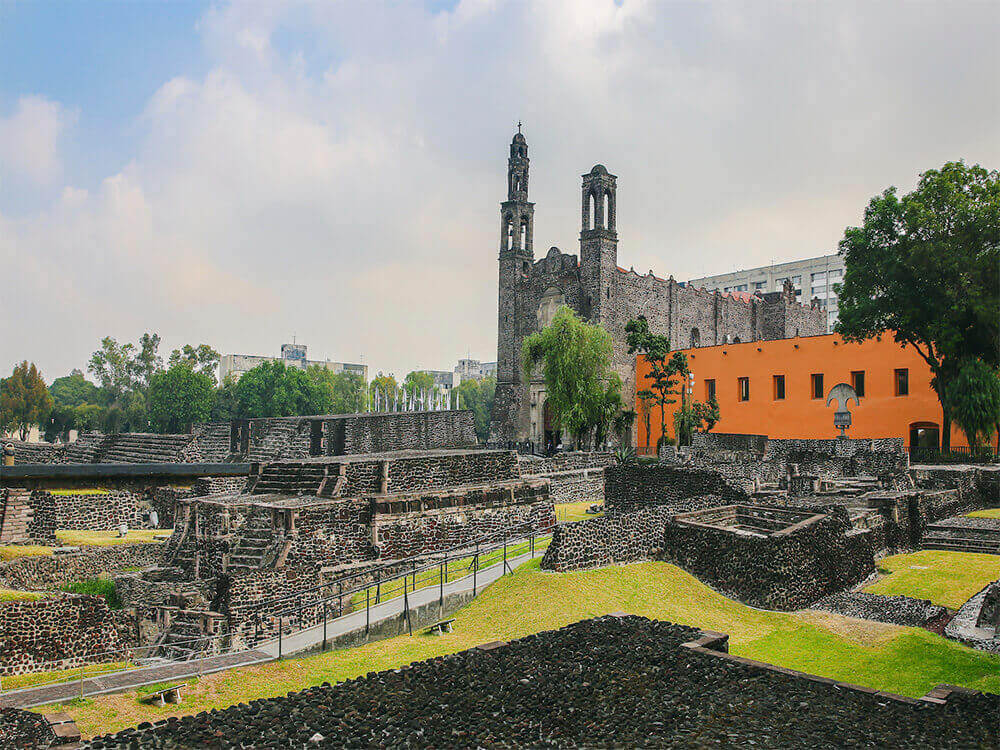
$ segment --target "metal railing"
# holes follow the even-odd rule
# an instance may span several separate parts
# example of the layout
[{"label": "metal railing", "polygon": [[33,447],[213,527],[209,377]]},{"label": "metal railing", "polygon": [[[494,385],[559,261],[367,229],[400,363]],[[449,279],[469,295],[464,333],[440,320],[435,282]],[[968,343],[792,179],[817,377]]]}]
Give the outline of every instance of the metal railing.
[{"label": "metal railing", "polygon": [[905,449],[909,454],[911,463],[943,464],[964,463],[995,463],[1000,462],[1000,450],[995,446],[984,446],[976,449],[961,446],[943,450],[939,448],[910,446]]},{"label": "metal railing", "polygon": [[[363,602],[365,614],[365,635],[370,633],[372,608],[396,599],[401,599],[408,632],[414,634],[409,597],[416,591],[433,586],[437,586],[439,611],[443,611],[446,585],[471,577],[473,597],[478,593],[479,572],[502,564],[504,574],[513,572],[509,560],[527,554],[532,557],[544,547],[540,543],[550,535],[539,533],[533,525],[526,525],[517,529],[492,535],[491,539],[455,548],[432,556],[425,555],[387,564],[378,569],[355,573],[325,585],[284,597],[279,600],[301,599],[301,595],[320,588],[336,587],[337,593],[305,601],[297,601],[294,605],[275,612],[256,615],[254,640],[258,647],[263,642],[277,642],[278,658],[283,658],[286,624],[293,626],[288,634],[323,626],[322,649],[326,649],[328,642],[327,624],[360,610]],[[267,639],[265,618],[273,623],[277,619],[277,635]],[[344,586],[344,579],[352,582],[363,576],[367,578],[364,582]],[[261,640],[262,629],[266,640]]]},{"label": "metal railing", "polygon": [[[366,634],[371,630],[371,608],[401,598],[409,632],[413,632],[409,598],[416,591],[437,584],[439,607],[444,608],[444,586],[472,576],[473,596],[479,591],[479,573],[499,565],[504,566],[504,573],[513,573],[510,561],[525,554],[533,557],[545,548],[552,534],[529,523],[513,529],[483,536],[478,540],[440,552],[389,562],[375,568],[346,575],[332,581],[255,605],[253,645],[240,644],[244,634],[232,629],[218,634],[168,641],[161,639],[143,646],[128,646],[87,655],[43,662],[33,672],[0,678],[0,694],[64,683],[80,683],[79,698],[84,697],[86,680],[168,663],[198,662],[201,657],[253,650],[262,643],[278,641],[278,659],[284,656],[284,636],[323,625],[322,649],[328,646],[327,624],[360,609],[363,596]],[[277,635],[268,639],[264,618],[277,619]],[[163,656],[175,647],[190,652],[181,659]],[[290,601],[296,602],[271,614],[260,611]],[[301,616],[312,608],[316,619],[306,622]],[[325,591],[329,592],[303,602],[303,596]],[[80,658],[88,660],[84,665],[71,663]],[[359,579],[371,576],[376,579],[358,583]]]}]

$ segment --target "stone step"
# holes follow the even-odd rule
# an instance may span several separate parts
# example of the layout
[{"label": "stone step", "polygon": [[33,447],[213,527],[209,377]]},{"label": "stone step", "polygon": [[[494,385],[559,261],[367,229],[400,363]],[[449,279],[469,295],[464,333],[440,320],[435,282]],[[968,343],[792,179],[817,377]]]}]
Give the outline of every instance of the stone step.
[{"label": "stone step", "polygon": [[944,539],[927,538],[921,543],[921,548],[928,549],[956,551],[982,553],[1000,555],[1000,543],[991,543],[980,540]]}]

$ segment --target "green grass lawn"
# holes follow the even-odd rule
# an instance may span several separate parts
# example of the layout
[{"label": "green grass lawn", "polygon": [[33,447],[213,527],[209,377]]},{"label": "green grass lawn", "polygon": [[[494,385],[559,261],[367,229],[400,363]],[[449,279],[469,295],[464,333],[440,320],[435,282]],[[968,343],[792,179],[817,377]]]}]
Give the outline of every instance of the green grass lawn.
[{"label": "green grass lawn", "polygon": [[37,592],[14,590],[0,587],[0,602],[9,601],[24,601],[28,600],[33,601],[43,597],[47,594]]},{"label": "green grass lawn", "polygon": [[[56,530],[56,536],[61,545],[68,546],[114,546],[123,544],[146,543],[155,543],[164,541],[171,535],[171,530],[160,529],[158,530],[128,530],[126,537],[119,537],[117,530],[100,531]],[[53,554],[53,547],[44,545],[0,545],[0,560],[9,560],[21,557]]]},{"label": "green grass lawn", "polygon": [[982,510],[974,511],[968,514],[966,514],[970,517],[985,518],[1000,519],[1000,508],[991,508]]},{"label": "green grass lawn", "polygon": [[856,620],[821,612],[778,613],[751,609],[713,591],[676,566],[655,562],[561,574],[540,571],[537,559],[493,585],[456,615],[453,633],[442,636],[403,636],[362,646],[205,676],[185,691],[179,704],[159,708],[138,703],[135,693],[94,697],[83,704],[42,708],[38,711],[64,710],[73,716],[85,737],[175,715],[191,714],[256,698],[280,695],[327,681],[332,683],[498,640],[509,640],[618,610],[728,633],[733,654],[915,697],[944,682],[1000,692],[1000,657],[978,652],[925,631]]},{"label": "green grass lawn", "polygon": [[953,609],[957,609],[988,583],[1000,577],[1000,556],[995,555],[934,550],[923,550],[914,553],[890,556],[878,561],[879,568],[890,572],[874,584],[867,587],[865,591],[878,594],[901,595],[922,599],[928,599],[936,604]]},{"label": "green grass lawn", "polygon": [[581,501],[583,502],[562,503],[554,505],[557,522],[572,522],[596,517],[604,513],[592,514],[586,513],[587,509],[596,503],[592,501]]}]

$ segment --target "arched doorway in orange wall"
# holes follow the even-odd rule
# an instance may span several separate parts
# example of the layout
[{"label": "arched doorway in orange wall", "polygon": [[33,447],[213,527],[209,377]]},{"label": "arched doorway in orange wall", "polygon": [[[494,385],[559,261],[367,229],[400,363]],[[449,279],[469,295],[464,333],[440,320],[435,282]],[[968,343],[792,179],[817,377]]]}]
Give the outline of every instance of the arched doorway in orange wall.
[{"label": "arched doorway in orange wall", "polygon": [[915,422],[909,424],[909,447],[914,448],[925,448],[938,449],[940,445],[940,428],[938,424],[931,422]]}]

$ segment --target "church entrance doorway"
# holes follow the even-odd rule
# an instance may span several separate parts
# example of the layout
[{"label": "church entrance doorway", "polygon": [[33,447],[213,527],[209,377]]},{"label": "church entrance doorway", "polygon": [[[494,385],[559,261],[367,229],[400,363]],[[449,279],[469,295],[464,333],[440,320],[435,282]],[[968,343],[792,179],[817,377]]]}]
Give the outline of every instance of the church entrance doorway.
[{"label": "church entrance doorway", "polygon": [[544,452],[547,454],[553,453],[560,445],[560,431],[554,426],[554,419],[550,405],[546,399],[543,409],[543,420]]}]

